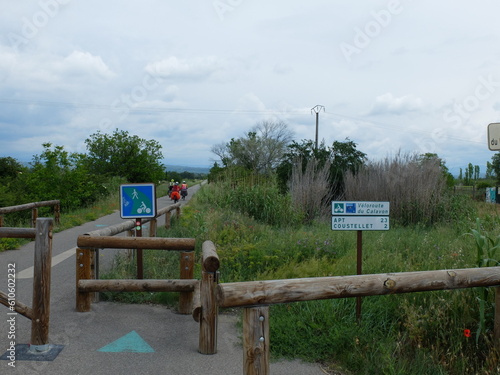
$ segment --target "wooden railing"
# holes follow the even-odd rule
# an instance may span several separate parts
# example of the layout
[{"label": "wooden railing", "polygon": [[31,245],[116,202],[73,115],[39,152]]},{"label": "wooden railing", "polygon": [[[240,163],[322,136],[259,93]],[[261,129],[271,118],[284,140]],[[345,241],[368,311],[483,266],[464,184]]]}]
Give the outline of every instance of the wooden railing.
[{"label": "wooden railing", "polygon": [[[212,241],[205,241],[202,246],[202,277],[201,282],[193,279],[194,271],[194,258],[195,240],[190,238],[128,238],[107,236],[93,237],[84,235],[78,237],[76,253],[76,310],[80,312],[87,312],[91,310],[92,297],[91,293],[104,291],[117,292],[138,292],[142,291],[157,292],[180,292],[178,312],[182,314],[192,314],[193,318],[200,323],[199,348],[200,353],[207,354],[215,354],[217,349],[217,316],[218,310],[216,300],[217,277],[219,265],[219,260]],[[143,248],[157,250],[181,251],[180,258],[180,279],[152,280],[97,280],[92,277],[92,259],[97,248]]]},{"label": "wooden railing", "polygon": [[53,220],[50,218],[38,218],[36,222],[35,228],[10,228],[8,227],[0,228],[0,238],[35,238],[34,265],[32,308],[17,300],[15,281],[15,263],[12,273],[13,277],[10,277],[11,273],[9,273],[8,284],[9,289],[7,293],[0,291],[0,303],[8,307],[12,313],[14,311],[32,320],[31,331],[31,339],[30,343],[34,348],[29,347],[39,352],[47,351],[46,347],[49,341],[50,296],[52,241],[52,232]]},{"label": "wooden railing", "polygon": [[49,200],[51,201],[46,201],[29,203],[20,205],[5,207],[0,207],[0,227],[4,227],[4,219],[3,215],[9,213],[17,212],[32,209],[32,214],[31,227],[34,228],[36,224],[36,220],[38,217],[38,208],[43,207],[54,207],[54,219],[56,224],[60,223],[60,200]]},{"label": "wooden railing", "polygon": [[[244,375],[269,375],[269,305],[274,304],[327,299],[357,297],[466,288],[479,287],[494,287],[500,285],[500,267],[485,267],[483,268],[429,271],[383,274],[311,278],[225,283],[217,285],[217,302],[219,307],[244,307],[243,320],[243,349]],[[496,287],[495,306],[495,342],[498,347],[500,339],[500,291]]]},{"label": "wooden railing", "polygon": [[[142,225],[150,221],[149,237],[156,237],[157,231],[157,220],[163,215],[165,215],[165,228],[168,229],[171,225],[171,214],[175,209],[177,217],[180,217],[181,213],[181,207],[180,202],[167,206],[159,210],[154,218],[131,220],[127,220],[121,223],[115,225],[85,233],[85,235],[91,237],[113,236],[127,231],[129,237],[133,237],[139,232],[141,238],[142,236]],[[94,252],[92,252],[91,257],[92,278],[98,278],[99,274],[98,253],[100,249],[96,247]],[[135,248],[137,260],[137,278],[142,280],[143,270],[143,263],[142,248]],[[141,229],[140,231],[133,231],[139,225]]]}]

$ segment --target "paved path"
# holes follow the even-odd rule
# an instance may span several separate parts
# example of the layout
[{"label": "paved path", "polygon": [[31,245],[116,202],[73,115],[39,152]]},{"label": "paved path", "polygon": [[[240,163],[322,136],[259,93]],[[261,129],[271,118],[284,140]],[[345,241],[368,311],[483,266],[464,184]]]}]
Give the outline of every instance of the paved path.
[{"label": "paved path", "polygon": [[[236,324],[238,315],[220,315],[218,333],[218,353],[214,355],[204,355],[197,353],[199,326],[190,316],[176,314],[164,306],[134,305],[105,302],[94,303],[90,313],[78,313],[75,309],[75,248],[78,235],[106,226],[117,224],[122,221],[118,212],[83,225],[54,235],[53,246],[51,301],[50,344],[62,346],[62,350],[52,361],[12,360],[0,360],[0,374],[49,374],[53,375],[84,374],[135,374],[204,375],[243,374],[243,355],[239,331]],[[16,269],[16,294],[19,301],[31,306],[32,290],[32,272],[34,243],[32,242],[18,250],[0,253],[0,290],[7,291],[7,270],[9,264],[14,264]],[[8,334],[10,327],[8,309],[0,304],[0,355],[7,353],[11,340],[18,344],[28,344],[30,339],[31,321],[18,314],[15,318],[15,340],[9,339]],[[317,365],[305,364],[296,361],[271,363],[271,375],[284,374],[321,375],[326,373]],[[106,249],[101,266],[110,265],[114,255]],[[158,207],[163,207],[172,203],[166,196],[158,200]],[[195,193],[198,187],[190,188],[188,199]]]}]

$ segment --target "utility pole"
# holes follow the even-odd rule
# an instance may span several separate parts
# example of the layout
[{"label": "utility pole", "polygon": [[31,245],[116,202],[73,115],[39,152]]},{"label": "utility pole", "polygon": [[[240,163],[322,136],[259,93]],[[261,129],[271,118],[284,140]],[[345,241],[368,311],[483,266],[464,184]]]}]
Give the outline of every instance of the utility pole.
[{"label": "utility pole", "polygon": [[311,109],[311,113],[313,113],[313,111],[316,115],[316,124],[315,143],[315,150],[319,149],[318,148],[318,136],[319,118],[319,113],[321,110],[325,111],[325,107],[321,105],[317,105]]}]

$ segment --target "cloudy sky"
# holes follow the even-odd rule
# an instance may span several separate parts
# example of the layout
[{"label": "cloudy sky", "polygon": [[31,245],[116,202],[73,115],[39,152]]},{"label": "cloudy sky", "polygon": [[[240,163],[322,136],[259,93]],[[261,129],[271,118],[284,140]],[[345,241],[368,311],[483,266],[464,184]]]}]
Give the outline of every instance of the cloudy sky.
[{"label": "cloudy sky", "polygon": [[327,145],[350,138],[372,160],[378,160],[398,152],[437,153],[455,174],[469,163],[480,166],[483,173],[493,154],[487,147],[487,124],[500,121],[500,29],[498,25],[499,1],[331,0],[193,0],[187,1],[153,0],[134,1],[130,0],[50,0],[28,1],[0,0],[0,157],[11,156],[21,161],[28,161],[41,152],[43,143],[50,142],[73,152],[86,152],[84,140],[97,131],[111,134],[116,127],[146,139],[156,139],[162,146],[166,165],[208,166],[213,164],[212,146],[246,134],[257,122],[264,120],[283,120],[294,131],[296,140],[315,139],[315,116],[311,109],[317,105],[325,106],[319,115],[319,136]]}]

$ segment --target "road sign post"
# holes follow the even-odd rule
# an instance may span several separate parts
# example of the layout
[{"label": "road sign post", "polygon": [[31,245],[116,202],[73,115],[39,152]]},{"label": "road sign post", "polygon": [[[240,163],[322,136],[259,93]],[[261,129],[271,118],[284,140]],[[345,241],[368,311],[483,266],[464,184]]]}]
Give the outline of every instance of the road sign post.
[{"label": "road sign post", "polygon": [[[135,220],[135,237],[142,237],[142,218],[156,218],[156,193],[155,185],[152,183],[141,183],[139,184],[122,184],[120,187],[120,195],[121,217],[125,219],[130,218]],[[143,279],[143,254],[142,249],[136,249],[137,269],[137,279]]]},{"label": "road sign post", "polygon": [[[389,218],[390,202],[366,201],[332,201],[332,230],[338,231],[347,230],[357,230],[357,274],[362,276],[362,234],[364,230],[389,230],[390,225]],[[359,323],[361,318],[361,297],[356,297],[356,316]]]},{"label": "road sign post", "polygon": [[156,217],[156,201],[155,184],[151,183],[142,183],[140,184],[122,184],[120,187],[121,218],[125,219],[148,218],[152,218]]}]

